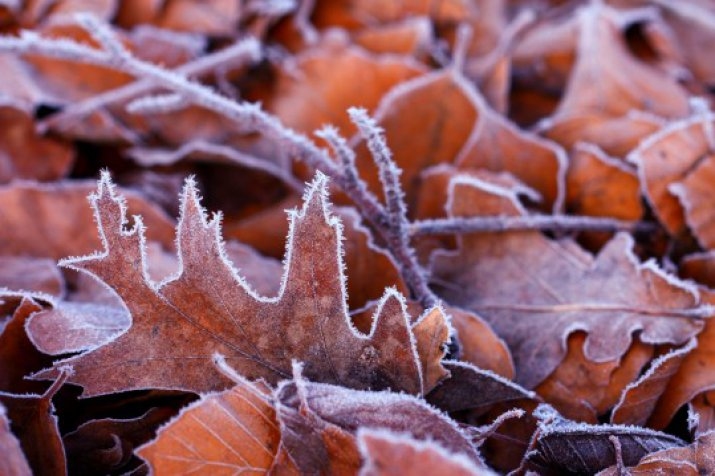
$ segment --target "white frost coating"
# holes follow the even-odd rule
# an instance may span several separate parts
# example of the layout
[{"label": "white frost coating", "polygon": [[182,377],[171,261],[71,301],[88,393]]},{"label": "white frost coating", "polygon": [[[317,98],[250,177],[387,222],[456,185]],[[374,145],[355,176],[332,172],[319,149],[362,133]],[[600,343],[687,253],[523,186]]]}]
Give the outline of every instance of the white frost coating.
[{"label": "white frost coating", "polygon": [[366,440],[370,438],[383,441],[397,445],[403,445],[411,447],[418,452],[429,451],[434,452],[444,459],[463,470],[477,476],[485,476],[496,475],[492,471],[485,468],[480,468],[474,465],[473,461],[462,454],[451,452],[442,446],[439,442],[432,439],[422,440],[417,440],[407,433],[400,433],[381,428],[360,427],[357,431],[356,435],[359,450],[365,462],[358,474],[362,476],[369,474],[378,468],[374,468]]},{"label": "white frost coating", "polygon": [[692,337],[685,346],[674,349],[667,353],[660,356],[656,359],[652,361],[646,372],[639,378],[637,380],[630,383],[624,388],[617,403],[614,405],[612,415],[624,404],[628,392],[643,384],[647,380],[651,378],[660,367],[670,360],[689,353],[697,346],[697,339]]},{"label": "white frost coating", "polygon": [[459,174],[451,179],[448,188],[448,198],[445,207],[448,213],[452,209],[454,202],[454,197],[455,189],[459,186],[467,186],[481,190],[494,195],[508,199],[517,211],[519,215],[528,215],[527,211],[518,199],[518,188],[514,187],[509,188],[489,182],[474,176],[466,174]]}]

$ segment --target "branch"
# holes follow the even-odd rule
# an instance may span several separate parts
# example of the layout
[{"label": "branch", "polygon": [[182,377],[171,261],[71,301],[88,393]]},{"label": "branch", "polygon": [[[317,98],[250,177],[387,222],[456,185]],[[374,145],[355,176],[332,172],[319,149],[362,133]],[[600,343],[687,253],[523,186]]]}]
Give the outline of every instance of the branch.
[{"label": "branch", "polygon": [[392,158],[392,154],[386,143],[382,130],[363,108],[349,108],[348,113],[351,119],[366,140],[368,148],[378,168],[379,177],[385,196],[387,211],[388,227],[384,228],[383,236],[388,243],[389,248],[401,266],[403,277],[413,293],[423,306],[430,307],[437,303],[438,299],[429,288],[426,274],[420,265],[411,244],[408,229],[407,211],[403,192],[399,178],[401,171]]},{"label": "branch", "polygon": [[410,236],[444,234],[459,234],[485,232],[504,232],[522,230],[582,231],[596,231],[613,232],[617,231],[640,232],[651,232],[658,228],[654,225],[649,223],[633,221],[626,221],[610,218],[583,216],[555,215],[532,215],[530,216],[496,216],[474,217],[457,217],[417,221],[409,224],[409,232]]},{"label": "branch", "polygon": [[[129,84],[97,95],[67,106],[59,113],[41,122],[38,127],[41,132],[90,114],[94,111],[114,103],[124,102],[150,92],[162,85],[153,80],[144,78]],[[209,73],[220,66],[225,68],[229,65],[237,67],[245,63],[258,61],[261,57],[260,43],[254,38],[246,38],[226,48],[209,54],[180,66],[173,70],[174,73],[188,77],[198,77]],[[2,38],[3,45],[8,39]]]}]

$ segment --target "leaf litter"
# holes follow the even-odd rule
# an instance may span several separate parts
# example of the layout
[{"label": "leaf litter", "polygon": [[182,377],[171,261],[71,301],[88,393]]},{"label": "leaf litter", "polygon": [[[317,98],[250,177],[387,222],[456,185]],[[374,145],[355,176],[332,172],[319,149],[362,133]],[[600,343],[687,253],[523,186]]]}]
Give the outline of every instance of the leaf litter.
[{"label": "leaf litter", "polygon": [[0,62],[3,66],[0,148],[0,426],[3,474],[234,474],[238,472],[301,474],[635,474],[712,472],[715,395],[713,336],[713,133],[712,5],[695,0],[672,3],[659,0],[374,2],[339,1],[105,2],[5,2],[0,8]]}]

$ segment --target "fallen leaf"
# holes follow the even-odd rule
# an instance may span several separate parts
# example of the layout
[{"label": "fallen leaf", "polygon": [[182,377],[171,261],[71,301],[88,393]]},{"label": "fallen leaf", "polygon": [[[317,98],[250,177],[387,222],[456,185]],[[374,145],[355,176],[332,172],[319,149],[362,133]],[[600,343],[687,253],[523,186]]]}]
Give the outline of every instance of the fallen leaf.
[{"label": "fallen leaf", "polygon": [[6,183],[19,179],[43,181],[51,181],[60,179],[68,175],[74,160],[74,151],[67,142],[55,138],[43,137],[36,132],[33,118],[29,113],[10,104],[5,103],[0,105],[0,183]]},{"label": "fallen leaf", "polygon": [[0,335],[0,382],[0,391],[8,393],[21,394],[36,392],[41,392],[47,387],[44,383],[28,381],[23,378],[50,364],[48,358],[37,351],[26,334],[25,327],[30,317],[35,313],[42,310],[42,306],[30,297],[13,296],[9,293],[2,295],[2,300],[6,302],[14,300],[18,301],[11,318],[5,322]]},{"label": "fallen leaf", "polygon": [[[696,348],[685,357],[677,370],[668,383],[648,423],[657,429],[665,427],[679,408],[700,394],[715,389],[715,379],[710,369],[712,364],[715,360],[715,321],[708,319],[702,332],[698,335]],[[715,297],[710,291],[702,291],[707,301],[712,302]]]},{"label": "fallen leaf", "polygon": [[29,476],[33,474],[16,437],[11,433],[5,407],[0,404],[0,453],[4,456],[0,460],[0,473],[9,476]]},{"label": "fallen leaf", "polygon": [[450,378],[443,381],[427,395],[427,401],[436,407],[449,413],[465,410],[475,410],[477,414],[483,414],[492,406],[497,403],[519,400],[539,400],[537,395],[506,379],[488,370],[483,370],[464,362],[454,361],[445,361],[444,366],[451,374]]},{"label": "fallen leaf", "polygon": [[[479,313],[509,345],[516,367],[517,382],[528,388],[534,388],[553,372],[566,354],[565,341],[570,333],[581,329],[588,334],[583,353],[590,361],[601,362],[618,359],[630,347],[633,332],[641,331],[640,340],[645,343],[683,344],[702,329],[703,323],[697,316],[705,317],[711,312],[707,306],[702,306],[698,290],[665,273],[652,263],[640,264],[631,253],[632,239],[624,234],[617,234],[595,258],[572,243],[551,241],[535,230],[500,234],[486,233],[461,236],[458,252],[435,253],[433,262],[435,275],[441,280],[440,293],[449,302]],[[496,197],[494,213],[517,215],[525,213],[511,190],[499,189],[471,177],[462,177],[451,182],[451,215],[470,216],[474,214],[474,203],[480,203],[482,213],[491,211],[484,208],[484,195]]]},{"label": "fallen leaf", "polygon": [[[329,213],[324,176],[319,176],[307,191],[302,211],[292,213],[285,273],[280,294],[274,298],[264,298],[256,295],[225,258],[218,227],[219,219],[207,220],[198,200],[194,182],[188,181],[182,199],[182,211],[177,233],[182,267],[180,273],[156,286],[145,275],[142,225],[138,220],[131,231],[125,231],[125,210],[106,174],[92,198],[105,248],[103,253],[63,260],[63,265],[90,273],[113,288],[122,299],[132,315],[132,325],[129,330],[105,346],[57,364],[74,366],[75,373],[69,380],[83,386],[88,396],[133,389],[152,388],[182,389],[198,392],[226,388],[226,378],[213,368],[213,354],[227,355],[227,362],[248,378],[263,378],[273,383],[289,374],[290,359],[300,358],[306,362],[306,376],[359,388],[391,388],[420,394],[423,383],[403,300],[395,291],[388,291],[382,299],[370,335],[363,335],[352,328],[347,315],[340,247],[340,223]],[[36,376],[46,378],[55,373],[48,370]],[[111,366],[114,371],[108,376],[105,366]],[[284,344],[277,347],[276,338]]]},{"label": "fallen leaf", "polygon": [[64,449],[60,435],[52,401],[55,394],[66,378],[67,369],[63,369],[54,384],[42,395],[26,394],[22,395],[0,392],[0,405],[4,405],[7,410],[7,416],[11,423],[11,429],[20,441],[20,445],[32,469],[32,474],[43,476],[58,476],[66,474],[66,463]]},{"label": "fallen leaf", "polygon": [[[477,90],[454,69],[446,69],[410,80],[399,85],[384,97],[375,113],[375,119],[385,131],[386,141],[393,153],[394,159],[402,171],[400,178],[405,191],[407,204],[414,208],[421,170],[436,165],[450,163],[463,170],[485,169],[494,172],[509,172],[542,195],[544,207],[558,209],[562,206],[566,156],[558,146],[521,130],[490,109]],[[367,183],[374,191],[379,188],[376,168],[363,141],[356,145],[357,163]],[[439,108],[434,108],[435,103],[441,104]]]},{"label": "fallen leaf", "polygon": [[220,393],[205,395],[198,401],[182,410],[180,414],[160,430],[156,439],[138,449],[137,454],[148,462],[154,474],[186,474],[206,472],[229,475],[244,472],[266,472],[271,468],[279,446],[280,436],[275,410],[271,401],[270,390],[263,384],[240,381],[232,388]]},{"label": "fallen leaf", "polygon": [[[93,227],[94,221],[92,210],[87,206],[86,197],[95,188],[95,183],[83,182],[62,182],[47,184],[24,183],[23,182],[0,186],[0,247],[3,255],[19,255],[60,259],[67,256],[74,256],[90,253],[102,245]],[[173,221],[159,208],[134,192],[123,190],[130,213],[141,215],[148,226],[147,239],[160,242],[166,249],[173,249],[174,244]]]},{"label": "fallen leaf", "polygon": [[[689,446],[682,448],[669,448],[646,455],[635,466],[627,468],[628,473],[634,476],[643,476],[657,474],[674,474],[686,476],[697,476],[707,474],[713,474],[715,470],[715,432],[709,432],[700,436]],[[619,474],[615,468],[608,468],[603,471],[599,472],[597,476],[615,476]]]},{"label": "fallen leaf", "polygon": [[536,411],[541,417],[535,455],[530,458],[530,462],[539,468],[543,467],[562,472],[593,474],[616,463],[616,454],[613,443],[610,438],[615,437],[620,444],[624,465],[633,466],[644,456],[652,452],[685,446],[685,442],[673,436],[644,428],[621,425],[590,425],[572,422],[563,418],[552,410],[539,407]]},{"label": "fallen leaf", "polygon": [[702,214],[702,207],[707,208],[713,199],[706,185],[713,172],[711,149],[715,143],[715,137],[711,132],[713,119],[712,114],[706,114],[671,123],[642,142],[639,147],[629,154],[628,160],[636,165],[645,196],[659,220],[671,235],[677,236],[685,232],[686,222],[700,243],[706,248],[715,245],[715,237],[706,217]]},{"label": "fallen leaf", "polygon": [[597,423],[600,417],[608,412],[618,401],[626,387],[634,381],[653,355],[652,345],[646,345],[636,338],[622,357],[604,362],[593,362],[584,355],[584,343],[588,337],[585,333],[576,331],[568,336],[566,355],[558,366],[535,390],[547,402],[556,408],[561,414],[570,419],[590,423]]},{"label": "fallen leaf", "polygon": [[570,159],[566,179],[567,196],[566,203],[567,209],[574,214],[578,215],[601,216],[608,216],[619,219],[636,221],[640,219],[643,213],[643,207],[640,200],[640,184],[634,171],[621,161],[607,155],[599,147],[579,142],[575,147]]},{"label": "fallen leaf", "polygon": [[59,297],[64,293],[64,280],[53,260],[18,256],[0,256],[0,287],[14,291],[25,291],[33,293],[43,293],[47,295]]},{"label": "fallen leaf", "polygon": [[[618,402],[613,409],[611,416],[611,423],[644,426],[652,415],[658,418],[653,412],[656,407],[658,400],[668,385],[670,380],[677,372],[689,353],[695,349],[697,341],[693,339],[682,347],[673,350],[655,359],[644,374],[625,388]],[[649,426],[662,431],[664,425],[650,425]]]},{"label": "fallen leaf", "polygon": [[288,381],[281,384],[276,391],[278,402],[278,419],[281,424],[282,446],[303,473],[326,471],[337,467],[357,469],[361,463],[354,434],[361,428],[380,428],[409,435],[418,440],[431,439],[450,452],[463,455],[476,465],[483,466],[480,456],[471,442],[454,423],[420,399],[408,395],[385,392],[373,392],[354,390],[332,385],[308,382],[297,377],[295,381]]},{"label": "fallen leaf", "polygon": [[[356,130],[345,112],[348,107],[359,106],[372,110],[376,107],[382,96],[394,86],[422,73],[424,69],[417,63],[406,57],[372,54],[358,47],[347,45],[344,38],[336,33],[323,39],[321,43],[303,52],[279,70],[273,92],[265,103],[266,109],[279,117],[284,124],[296,130],[309,134],[328,123],[333,124],[346,136],[352,135]],[[349,87],[359,78],[360,88]]]},{"label": "fallen leaf", "polygon": [[[603,4],[590,4],[580,8],[575,14],[579,32],[576,60],[562,99],[550,122],[561,122],[571,117],[591,113],[612,117],[622,116],[632,110],[640,110],[667,117],[680,117],[688,113],[688,96],[684,89],[678,85],[675,79],[636,58],[629,52],[624,40],[622,29],[638,19],[636,10],[625,13]],[[598,78],[597,87],[594,87],[594,78]]]},{"label": "fallen leaf", "polygon": [[360,476],[414,475],[427,474],[447,474],[461,476],[492,475],[491,471],[476,466],[468,459],[460,455],[451,454],[436,443],[429,441],[419,441],[409,437],[383,430],[360,429],[357,434],[358,444],[362,456],[365,461],[359,472]]},{"label": "fallen leaf", "polygon": [[154,437],[156,432],[155,428],[171,417],[175,412],[169,408],[154,408],[137,418],[123,419],[108,418],[93,420],[84,423],[75,430],[65,435],[63,439],[68,461],[68,473],[73,474],[84,474],[102,471],[108,473],[112,471],[122,471],[132,459],[134,449]]}]

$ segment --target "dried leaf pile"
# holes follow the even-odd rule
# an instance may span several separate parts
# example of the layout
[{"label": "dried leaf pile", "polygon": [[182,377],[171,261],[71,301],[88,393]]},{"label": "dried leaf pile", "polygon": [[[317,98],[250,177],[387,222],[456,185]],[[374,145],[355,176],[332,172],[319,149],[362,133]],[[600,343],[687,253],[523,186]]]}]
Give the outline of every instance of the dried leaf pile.
[{"label": "dried leaf pile", "polygon": [[715,4],[706,0],[596,0],[210,1],[0,1],[0,475],[178,474],[510,474],[715,475],[715,185]]}]

